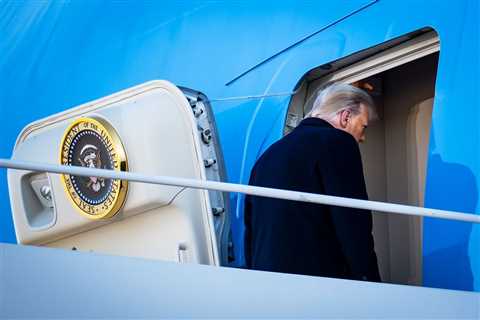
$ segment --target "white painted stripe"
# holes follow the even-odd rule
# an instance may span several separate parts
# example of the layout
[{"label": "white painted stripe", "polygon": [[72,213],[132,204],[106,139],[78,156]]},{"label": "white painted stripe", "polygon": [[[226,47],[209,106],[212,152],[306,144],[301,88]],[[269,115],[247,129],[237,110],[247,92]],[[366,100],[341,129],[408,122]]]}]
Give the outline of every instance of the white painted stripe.
[{"label": "white painted stripe", "polygon": [[125,180],[135,182],[176,186],[181,186],[200,189],[216,190],[226,192],[235,192],[258,196],[337,206],[371,210],[377,213],[391,213],[463,221],[476,223],[480,223],[480,216],[473,214],[411,206],[348,198],[301,192],[269,188],[260,187],[229,183],[173,177],[163,176],[154,176],[146,175],[130,172],[121,172],[110,170],[48,164],[4,159],[0,159],[0,167],[14,169],[56,173],[83,176],[94,176],[106,178]]}]

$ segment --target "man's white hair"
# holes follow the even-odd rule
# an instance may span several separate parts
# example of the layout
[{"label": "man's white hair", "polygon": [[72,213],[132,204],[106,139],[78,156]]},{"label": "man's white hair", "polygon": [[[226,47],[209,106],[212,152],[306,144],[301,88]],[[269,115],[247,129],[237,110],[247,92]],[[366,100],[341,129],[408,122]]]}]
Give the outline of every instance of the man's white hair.
[{"label": "man's white hair", "polygon": [[361,113],[361,105],[363,105],[369,110],[369,119],[374,119],[376,115],[372,98],[363,90],[351,85],[343,83],[334,83],[319,91],[311,111],[305,117],[316,117],[328,120],[333,118],[340,112],[347,109],[355,115]]}]

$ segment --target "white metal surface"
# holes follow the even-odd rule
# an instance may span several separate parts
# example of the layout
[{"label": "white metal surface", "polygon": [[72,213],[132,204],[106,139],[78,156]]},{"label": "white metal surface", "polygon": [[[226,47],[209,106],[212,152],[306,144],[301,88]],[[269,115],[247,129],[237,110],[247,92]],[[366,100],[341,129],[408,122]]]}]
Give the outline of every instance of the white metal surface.
[{"label": "white metal surface", "polygon": [[480,223],[480,216],[473,214],[396,204],[340,197],[309,193],[277,189],[252,186],[238,184],[181,178],[165,176],[154,176],[141,174],[130,172],[116,172],[111,170],[97,169],[91,169],[80,167],[67,166],[19,161],[4,159],[0,159],[0,167],[15,169],[57,173],[84,176],[93,176],[153,184],[176,186],[180,186],[199,189],[217,190],[227,192],[236,192],[259,196],[298,201],[338,206],[371,210],[380,213],[384,212],[462,221]]},{"label": "white metal surface", "polygon": [[[146,184],[129,184],[126,202],[120,212],[109,220],[92,220],[80,214],[72,204],[59,176],[41,171],[40,176],[47,176],[49,180],[36,177],[37,173],[27,170],[8,170],[8,180],[14,224],[18,242],[22,244],[42,245],[112,254],[133,256],[174,261],[179,261],[179,251],[183,250],[182,257],[188,256],[188,262],[219,265],[219,259],[209,194],[207,190],[196,190],[165,186],[154,186]],[[102,118],[112,126],[118,134],[124,147],[128,162],[128,170],[144,172],[149,175],[171,175],[195,179],[206,179],[206,169],[202,163],[206,156],[202,150],[202,142],[191,106],[182,91],[168,81],[152,81],[74,108],[38,121],[26,127],[18,137],[12,159],[23,161],[36,161],[48,163],[58,163],[62,136],[69,125],[79,117],[93,117]],[[38,192],[33,193],[29,181],[48,181],[54,205],[43,210]]]},{"label": "white metal surface", "polygon": [[149,318],[225,318],[316,319],[320,318],[363,319],[479,319],[480,297],[478,293],[439,289],[277,273],[189,264],[176,264],[160,261],[111,256],[34,247],[0,244],[0,294],[5,293],[0,301],[0,318],[42,318],[46,319],[75,317],[79,319],[104,318],[110,319]]}]

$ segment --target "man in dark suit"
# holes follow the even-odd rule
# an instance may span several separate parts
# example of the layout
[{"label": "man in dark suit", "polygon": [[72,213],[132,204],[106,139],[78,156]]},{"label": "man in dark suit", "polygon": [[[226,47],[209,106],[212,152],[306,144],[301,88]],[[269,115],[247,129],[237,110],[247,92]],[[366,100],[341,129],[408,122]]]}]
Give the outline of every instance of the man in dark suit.
[{"label": "man in dark suit", "polygon": [[[380,281],[377,261],[372,234],[372,220],[371,213],[364,210],[253,196],[245,196],[245,252],[247,268],[260,270],[371,281]],[[362,199],[368,199],[364,179],[361,158],[358,143],[364,141],[364,132],[373,113],[373,102],[369,95],[356,87],[344,84],[333,84],[320,92],[309,115],[289,134],[274,144],[258,159],[251,173],[250,181],[251,185]]]}]

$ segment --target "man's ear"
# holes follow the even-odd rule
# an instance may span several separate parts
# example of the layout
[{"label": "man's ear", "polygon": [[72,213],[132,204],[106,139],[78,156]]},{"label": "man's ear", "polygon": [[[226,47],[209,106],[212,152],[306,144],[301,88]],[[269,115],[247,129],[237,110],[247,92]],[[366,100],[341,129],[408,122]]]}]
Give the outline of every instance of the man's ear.
[{"label": "man's ear", "polygon": [[340,114],[340,120],[339,118],[340,125],[342,128],[346,128],[351,116],[351,112],[348,110],[342,110]]}]

